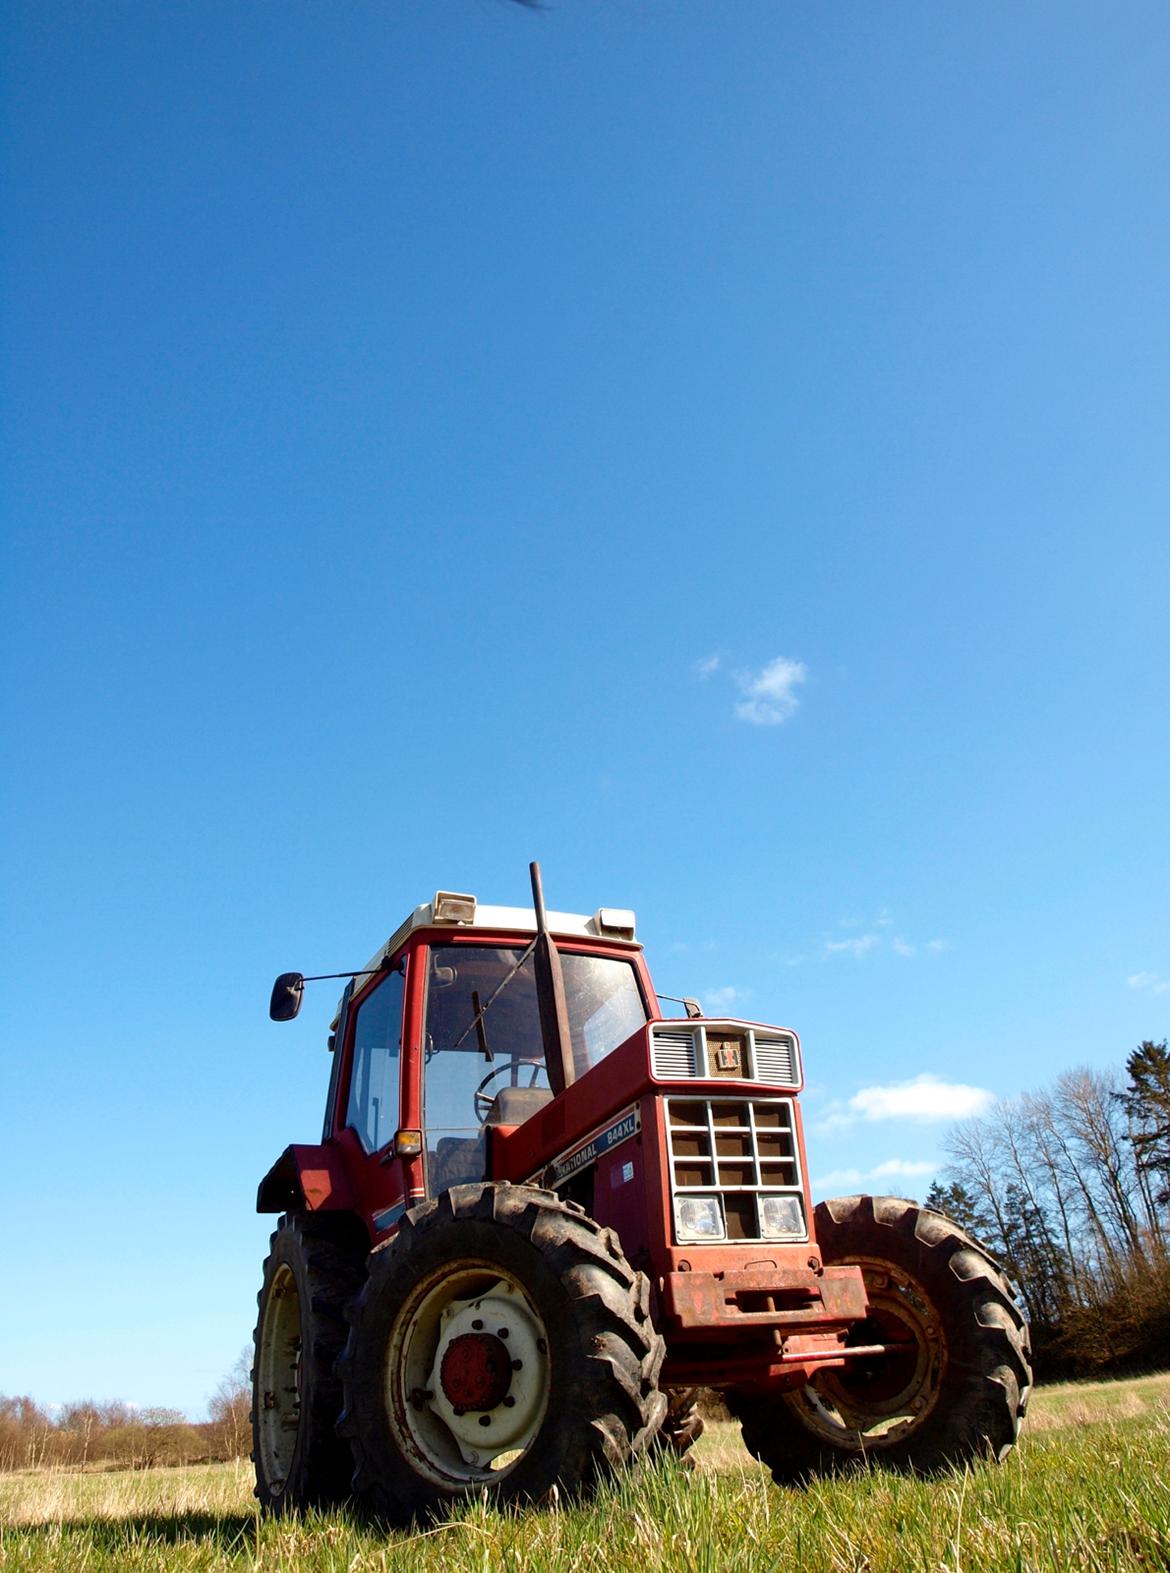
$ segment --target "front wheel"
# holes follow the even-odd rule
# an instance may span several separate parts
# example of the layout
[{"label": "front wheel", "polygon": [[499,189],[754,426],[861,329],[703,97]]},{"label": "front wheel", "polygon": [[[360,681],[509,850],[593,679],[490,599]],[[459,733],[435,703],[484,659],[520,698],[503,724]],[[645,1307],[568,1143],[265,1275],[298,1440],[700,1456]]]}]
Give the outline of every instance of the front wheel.
[{"label": "front wheel", "polygon": [[541,1500],[555,1487],[572,1494],[586,1492],[601,1475],[644,1451],[661,1425],[667,1402],[656,1386],[665,1346],[650,1322],[647,1280],[628,1266],[616,1236],[552,1193],[521,1185],[460,1185],[407,1214],[397,1237],[372,1253],[368,1280],[354,1311],[346,1353],[340,1365],[345,1408],[340,1428],[354,1450],[356,1491],[373,1512],[400,1525],[485,1489],[499,1502]]},{"label": "front wheel", "polygon": [[981,1246],[943,1215],[898,1198],[855,1196],[818,1204],[814,1229],[826,1263],[860,1265],[869,1299],[869,1315],[848,1337],[853,1346],[885,1344],[890,1352],[856,1358],[842,1367],[822,1371],[805,1387],[773,1397],[732,1395],[732,1409],[741,1420],[745,1445],[783,1484],[869,1459],[897,1469],[925,1472],[980,1456],[1002,1460],[1016,1441],[1032,1383],[1030,1343],[1027,1326],[1006,1278]]}]

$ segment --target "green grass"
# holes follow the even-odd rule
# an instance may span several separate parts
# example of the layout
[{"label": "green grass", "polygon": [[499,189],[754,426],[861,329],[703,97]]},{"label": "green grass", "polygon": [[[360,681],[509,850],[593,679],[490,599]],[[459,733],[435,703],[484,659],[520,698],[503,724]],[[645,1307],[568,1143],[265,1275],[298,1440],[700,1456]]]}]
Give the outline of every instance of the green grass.
[{"label": "green grass", "polygon": [[131,1473],[32,1472],[0,1478],[0,1568],[39,1573],[192,1573],[220,1569],[240,1573],[371,1573],[387,1570],[564,1570],[569,1573],[635,1568],[650,1573],[763,1573],[769,1569],[886,1573],[1043,1569],[1170,1570],[1170,1375],[1109,1384],[1074,1384],[1040,1391],[1034,1402],[1034,1422],[1005,1466],[980,1466],[930,1482],[903,1479],[876,1468],[858,1478],[821,1481],[806,1492],[776,1488],[741,1449],[735,1426],[714,1426],[697,1448],[701,1467],[693,1475],[666,1464],[629,1473],[585,1506],[504,1515],[474,1501],[443,1524],[417,1535],[383,1535],[343,1512],[286,1522],[262,1520],[252,1506],[250,1469],[243,1464]]}]

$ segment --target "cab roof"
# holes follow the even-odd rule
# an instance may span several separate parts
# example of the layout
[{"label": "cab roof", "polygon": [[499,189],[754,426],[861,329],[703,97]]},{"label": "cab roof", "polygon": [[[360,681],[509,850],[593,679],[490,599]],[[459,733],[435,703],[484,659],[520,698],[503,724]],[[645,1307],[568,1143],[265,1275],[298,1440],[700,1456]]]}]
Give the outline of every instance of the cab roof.
[{"label": "cab roof", "polygon": [[[475,897],[440,891],[432,901],[419,905],[368,961],[362,971],[376,972],[385,959],[394,955],[416,930],[430,928],[460,933],[483,931],[514,933],[527,939],[537,932],[537,920],[534,908],[515,907],[480,904]],[[550,911],[546,913],[549,930],[555,937],[579,939],[590,938],[623,943],[641,950],[635,936],[635,914],[627,909],[601,908],[591,916]]]}]

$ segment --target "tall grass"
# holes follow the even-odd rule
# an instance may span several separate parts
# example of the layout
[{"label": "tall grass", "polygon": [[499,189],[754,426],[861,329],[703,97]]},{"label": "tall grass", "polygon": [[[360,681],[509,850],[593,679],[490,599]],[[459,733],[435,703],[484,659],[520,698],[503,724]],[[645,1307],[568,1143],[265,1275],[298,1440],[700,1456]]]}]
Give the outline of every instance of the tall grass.
[{"label": "tall grass", "polygon": [[735,1427],[719,1426],[699,1444],[700,1469],[690,1475],[669,1461],[622,1476],[587,1505],[507,1514],[474,1500],[443,1523],[418,1533],[387,1535],[345,1512],[277,1522],[260,1518],[251,1500],[251,1471],[245,1464],[97,1475],[34,1471],[0,1481],[0,1568],[30,1573],[204,1573],[370,1573],[489,1570],[589,1573],[634,1568],[650,1573],[767,1573],[767,1569],[831,1570],[846,1573],[904,1573],[908,1570],[1133,1570],[1170,1569],[1170,1377],[1144,1381],[1074,1386],[1037,1394],[1035,1423],[1003,1467],[980,1466],[931,1481],[903,1479],[875,1467],[857,1478],[822,1480],[806,1491],[778,1489],[741,1449]]}]

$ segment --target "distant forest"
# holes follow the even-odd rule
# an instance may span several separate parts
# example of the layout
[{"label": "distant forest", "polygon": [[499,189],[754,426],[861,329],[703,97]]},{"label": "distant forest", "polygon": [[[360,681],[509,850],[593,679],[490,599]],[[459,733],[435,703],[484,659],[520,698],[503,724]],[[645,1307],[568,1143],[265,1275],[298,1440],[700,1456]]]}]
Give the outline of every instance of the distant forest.
[{"label": "distant forest", "polygon": [[1170,1366],[1170,1055],[1166,1041],[1142,1043],[1127,1059],[1124,1077],[1081,1069],[1063,1073],[1050,1089],[999,1102],[987,1116],[955,1126],[944,1144],[951,1160],[942,1180],[932,1187],[926,1202],[949,1215],[990,1248],[1012,1278],[1030,1317],[1038,1377],[1048,1378]]},{"label": "distant forest", "polygon": [[162,1408],[135,1409],[121,1402],[80,1401],[64,1405],[56,1415],[49,1414],[29,1397],[0,1397],[0,1472],[54,1466],[142,1468],[227,1460],[248,1454],[251,1439],[248,1373],[250,1354],[245,1353],[210,1401],[208,1421],[193,1424],[179,1411]]}]

